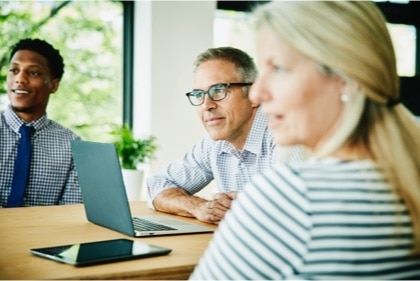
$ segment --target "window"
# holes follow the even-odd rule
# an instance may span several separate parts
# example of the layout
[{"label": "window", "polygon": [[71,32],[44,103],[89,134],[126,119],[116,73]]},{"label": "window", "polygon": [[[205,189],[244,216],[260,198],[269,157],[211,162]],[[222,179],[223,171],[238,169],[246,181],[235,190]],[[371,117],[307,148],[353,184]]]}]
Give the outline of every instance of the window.
[{"label": "window", "polygon": [[[251,16],[249,12],[226,10],[217,10],[215,15],[214,26],[214,41],[216,46],[234,46],[242,49],[255,57],[255,49],[253,42],[250,24]],[[415,25],[387,23],[393,41],[396,52],[398,72],[400,76],[415,76],[416,72],[416,49],[418,48],[416,44],[416,37],[417,31]]]},{"label": "window", "polygon": [[[375,1],[375,3],[383,13],[388,22],[388,26],[394,45],[397,61],[397,68],[400,79],[400,97],[402,101],[413,114],[420,116],[420,102],[419,93],[415,90],[420,87],[420,37],[419,33],[420,25],[420,2],[403,0],[393,1]],[[240,48],[246,51],[251,55],[255,57],[254,47],[248,42],[252,41],[252,36],[247,31],[250,25],[249,20],[249,13],[254,5],[270,1],[218,1],[217,4],[218,9],[215,15],[214,30],[214,41],[216,46],[228,45]]]},{"label": "window", "polygon": [[[0,39],[0,63],[1,71],[0,82],[4,84],[11,46],[22,38],[38,38],[46,40],[59,50],[64,59],[65,67],[65,72],[58,91],[50,97],[50,101],[47,111],[50,118],[73,130],[85,140],[108,141],[113,137],[109,134],[112,126],[122,124],[123,94],[123,4],[118,1],[3,1],[0,7],[0,20],[2,28],[2,35]],[[8,100],[3,87],[0,91],[0,111],[7,104]]]},{"label": "window", "polygon": [[215,14],[214,25],[214,32],[213,37],[215,46],[229,46],[236,47],[245,51],[254,57],[255,51],[253,36],[251,27],[250,22],[251,15],[247,12],[234,11],[230,10],[216,10]]},{"label": "window", "polygon": [[417,47],[416,42],[416,27],[412,25],[398,24],[394,24],[388,23],[387,25],[391,35],[397,59],[397,67],[399,76],[415,76],[416,72],[416,51]]}]

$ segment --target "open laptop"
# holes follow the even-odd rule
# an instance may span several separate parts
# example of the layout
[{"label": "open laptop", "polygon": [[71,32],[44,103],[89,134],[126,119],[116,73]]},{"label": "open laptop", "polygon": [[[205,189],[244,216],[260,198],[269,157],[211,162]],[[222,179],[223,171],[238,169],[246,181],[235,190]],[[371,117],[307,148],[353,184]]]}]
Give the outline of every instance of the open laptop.
[{"label": "open laptop", "polygon": [[215,229],[187,222],[163,215],[153,215],[137,217],[132,217],[122,175],[119,159],[117,153],[116,148],[113,144],[76,140],[71,141],[72,152],[82,193],[87,220],[93,223],[125,234],[131,236],[138,237],[181,234],[213,232]]}]

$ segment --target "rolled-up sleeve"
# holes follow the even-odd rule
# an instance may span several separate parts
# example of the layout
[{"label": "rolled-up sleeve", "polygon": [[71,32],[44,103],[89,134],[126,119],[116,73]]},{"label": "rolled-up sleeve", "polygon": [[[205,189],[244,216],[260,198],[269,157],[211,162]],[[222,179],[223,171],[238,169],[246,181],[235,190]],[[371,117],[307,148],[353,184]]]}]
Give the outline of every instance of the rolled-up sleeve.
[{"label": "rolled-up sleeve", "polygon": [[164,190],[173,187],[180,187],[186,190],[190,194],[195,194],[209,184],[214,179],[212,168],[211,170],[210,156],[213,149],[212,140],[207,137],[205,137],[180,159],[176,160],[168,165],[165,169],[160,171],[153,176],[147,179],[148,200],[150,204],[158,194]]}]

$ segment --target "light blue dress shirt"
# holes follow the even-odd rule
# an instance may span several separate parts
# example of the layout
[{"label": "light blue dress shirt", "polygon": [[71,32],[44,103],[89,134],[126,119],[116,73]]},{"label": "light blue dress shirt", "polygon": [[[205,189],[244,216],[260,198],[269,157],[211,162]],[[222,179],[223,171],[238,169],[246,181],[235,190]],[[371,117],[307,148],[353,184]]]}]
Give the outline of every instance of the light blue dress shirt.
[{"label": "light blue dress shirt", "polygon": [[[80,138],[71,131],[50,119],[45,115],[38,119],[28,124],[36,128],[32,138],[32,145],[31,164],[28,184],[25,193],[23,206],[40,206],[82,203],[82,197],[75,168],[72,157],[70,144],[70,140]],[[3,112],[0,112],[0,207],[5,207],[11,188],[15,158],[20,137],[19,130],[20,126],[24,123],[8,106]]]},{"label": "light blue dress shirt", "polygon": [[217,192],[221,192],[240,191],[251,179],[252,175],[259,174],[271,167],[278,159],[279,155],[288,155],[286,161],[291,161],[303,159],[303,153],[301,149],[293,148],[277,148],[273,140],[272,135],[267,126],[267,117],[262,114],[259,107],[243,150],[239,151],[227,141],[214,141],[208,136],[205,137],[180,159],[173,162],[164,169],[147,180],[148,198],[150,204],[157,194],[168,188],[175,187],[180,187],[186,190],[190,194],[195,194],[205,187],[214,180]]}]

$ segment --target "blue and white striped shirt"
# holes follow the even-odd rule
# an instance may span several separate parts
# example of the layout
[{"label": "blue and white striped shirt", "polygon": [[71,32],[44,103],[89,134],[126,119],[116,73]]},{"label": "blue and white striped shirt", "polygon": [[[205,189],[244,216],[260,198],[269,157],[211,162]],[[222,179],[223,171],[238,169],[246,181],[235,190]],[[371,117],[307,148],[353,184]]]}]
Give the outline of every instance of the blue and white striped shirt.
[{"label": "blue and white striped shirt", "polygon": [[420,257],[411,257],[410,252],[413,247],[413,231],[410,217],[404,202],[397,197],[377,166],[372,161],[341,161],[330,158],[322,160],[280,166],[261,175],[254,177],[251,183],[240,193],[216,231],[213,239],[190,278],[218,280],[223,279],[324,279],[414,279],[420,277]]},{"label": "blue and white striped shirt", "polygon": [[262,114],[260,109],[258,109],[244,147],[241,153],[227,141],[214,141],[208,136],[205,137],[188,152],[184,157],[173,162],[164,170],[159,172],[155,175],[147,180],[149,203],[154,199],[157,194],[170,187],[179,187],[183,188],[190,194],[195,194],[206,186],[214,179],[218,192],[241,191],[247,182],[248,183],[253,175],[261,173],[272,166],[272,165],[280,156],[285,161],[296,161],[304,159],[305,154],[302,148],[277,148],[267,127],[267,117]]},{"label": "blue and white striped shirt", "polygon": [[[49,119],[45,115],[39,119],[30,123],[35,129],[32,139],[32,152],[29,179],[24,198],[23,206],[37,206],[82,203],[82,198],[77,176],[72,157],[70,144],[70,140],[75,139],[80,139],[72,131]],[[15,159],[20,138],[19,128],[24,123],[8,106],[4,111],[0,113],[0,206],[5,207],[7,203],[7,199],[10,193]]]}]

